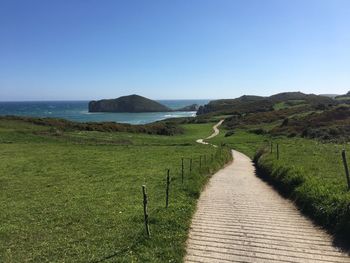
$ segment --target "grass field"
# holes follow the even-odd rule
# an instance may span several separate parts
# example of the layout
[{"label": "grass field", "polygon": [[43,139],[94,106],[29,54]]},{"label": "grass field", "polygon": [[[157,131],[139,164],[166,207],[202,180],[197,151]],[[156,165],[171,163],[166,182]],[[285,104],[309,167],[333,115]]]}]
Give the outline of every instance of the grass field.
[{"label": "grass field", "polygon": [[[261,148],[266,147],[266,152],[258,161],[257,165],[260,173],[280,190],[295,201],[303,211],[328,229],[342,235],[350,242],[350,192],[347,188],[347,182],[342,161],[341,152],[344,147],[347,151],[348,162],[350,165],[350,144],[344,145],[332,143],[324,143],[314,140],[299,138],[271,137],[253,134],[243,130],[237,130],[231,137],[224,137],[224,131],[217,137],[212,140],[217,143],[224,142],[231,147],[244,153],[252,158],[257,157],[256,152]],[[279,160],[277,160],[276,153],[276,144],[279,143]],[[273,154],[270,153],[270,142],[273,141]]]},{"label": "grass field", "polygon": [[[230,154],[227,149],[215,148],[195,143],[195,139],[207,136],[212,132],[211,124],[184,125],[185,133],[177,136],[161,136],[141,134],[93,132],[82,131],[60,132],[44,127],[16,121],[4,121],[0,122],[0,212],[0,262],[181,262],[185,251],[185,243],[192,213],[201,189],[207,180],[209,174],[216,170],[229,160]],[[151,239],[147,238],[144,230],[141,185],[148,186]],[[170,169],[172,180],[170,187],[170,206],[165,210],[165,185],[166,169]],[[206,167],[199,171],[199,155],[208,155]],[[185,158],[185,181],[181,183],[181,157]],[[190,176],[188,169],[189,158],[193,158],[193,171]],[[213,153],[214,160],[210,161]]]},{"label": "grass field", "polygon": [[[1,120],[0,125],[0,210],[0,262],[45,262],[49,261],[82,262],[181,262],[185,251],[185,244],[190,222],[200,190],[208,179],[206,175],[212,173],[228,161],[229,153],[226,148],[222,151],[208,146],[195,143],[196,139],[205,137],[211,133],[213,124],[183,124],[184,134],[173,136],[165,136],[118,132],[76,131],[59,132],[54,129],[17,121]],[[350,206],[350,194],[347,187],[341,156],[343,145],[299,138],[271,137],[237,129],[232,136],[225,137],[225,130],[210,141],[218,145],[223,143],[254,158],[259,149],[267,146],[267,152],[259,159],[257,164],[260,172],[281,191],[296,201],[300,208],[322,225],[349,238]],[[148,187],[151,239],[147,238],[144,231],[141,187],[144,183]],[[165,210],[165,183],[166,169],[171,169],[170,206]],[[207,167],[199,171],[199,159],[200,155],[207,155]],[[181,183],[181,157],[185,158],[185,181]],[[188,175],[189,158],[193,158],[193,173]],[[276,159],[276,143],[280,145],[280,159]],[[269,153],[269,144],[273,142],[273,154]],[[350,146],[346,145],[347,151],[350,156]],[[211,163],[211,153],[216,157]]]}]

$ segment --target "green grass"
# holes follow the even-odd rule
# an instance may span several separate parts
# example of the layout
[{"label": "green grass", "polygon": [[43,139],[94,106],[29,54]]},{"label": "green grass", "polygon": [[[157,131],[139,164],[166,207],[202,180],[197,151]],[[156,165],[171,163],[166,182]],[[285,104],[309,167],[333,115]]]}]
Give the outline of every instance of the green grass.
[{"label": "green grass", "polygon": [[336,100],[342,101],[345,100],[350,100],[350,96],[346,96],[344,97],[336,97]]},{"label": "green grass", "polygon": [[[342,145],[337,144],[325,143],[299,138],[293,139],[284,139],[276,140],[279,142],[280,154],[279,160],[276,159],[275,148],[273,154],[264,154],[258,161],[257,165],[261,172],[269,177],[283,192],[288,194],[296,200],[300,208],[322,225],[335,232],[343,235],[350,241],[350,193],[347,188],[347,183],[341,156]],[[347,152],[350,153],[350,147],[347,146]]]},{"label": "green grass", "polygon": [[[131,133],[115,133],[76,131],[58,133],[49,128],[16,121],[1,120],[0,125],[0,198],[0,262],[95,262],[101,260],[105,262],[181,262],[185,252],[185,245],[191,217],[201,189],[208,179],[208,175],[221,167],[230,157],[229,150],[196,144],[196,139],[208,136],[211,132],[211,124],[184,125],[185,134],[175,136],[161,136]],[[149,198],[149,206],[151,238],[147,238],[144,231],[141,187],[144,183],[147,187]],[[172,180],[170,187],[170,206],[165,210],[165,183],[166,169],[170,169]],[[208,155],[208,165],[199,171],[199,155]],[[181,157],[185,157],[185,181],[181,183]],[[194,170],[190,176],[188,169],[189,158],[193,158]],[[209,160],[212,153],[215,160]]]},{"label": "green grass", "polygon": [[289,100],[287,101],[279,102],[277,103],[273,106],[274,110],[279,110],[293,107],[297,107],[305,105],[306,101],[304,100]]},{"label": "green grass", "polygon": [[[212,140],[216,142],[223,142],[253,158],[258,158],[257,151],[262,148],[266,147],[266,152],[257,161],[257,167],[260,174],[277,187],[280,191],[296,201],[301,210],[310,216],[320,224],[335,233],[344,236],[349,242],[350,238],[350,192],[347,188],[347,183],[341,156],[341,152],[344,146],[347,151],[348,162],[350,165],[350,144],[345,145],[330,143],[323,143],[313,140],[300,138],[270,137],[259,135],[249,133],[243,130],[237,130],[234,135],[227,137],[223,136],[224,132]],[[276,157],[276,144],[279,143],[280,155],[279,161]],[[273,154],[270,153],[270,142],[273,141]]]},{"label": "green grass", "polygon": [[227,131],[221,128],[219,135],[209,141],[219,145],[224,142],[227,145],[231,148],[242,152],[249,156],[251,158],[253,158],[256,152],[262,145],[269,140],[268,137],[263,136],[254,134],[255,133],[250,133],[244,130],[238,129],[234,131],[234,135],[225,138],[225,134]]}]

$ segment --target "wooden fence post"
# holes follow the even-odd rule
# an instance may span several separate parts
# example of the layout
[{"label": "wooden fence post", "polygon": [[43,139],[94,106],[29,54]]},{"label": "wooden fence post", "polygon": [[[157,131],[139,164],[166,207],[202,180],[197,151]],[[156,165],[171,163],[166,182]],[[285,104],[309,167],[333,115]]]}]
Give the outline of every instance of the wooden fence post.
[{"label": "wooden fence post", "polygon": [[168,208],[169,200],[169,194],[170,178],[170,171],[168,168],[167,172],[166,185],[166,208]]},{"label": "wooden fence post", "polygon": [[276,152],[277,160],[279,160],[279,145],[277,142],[276,147]]},{"label": "wooden fence post", "polygon": [[211,156],[211,162],[213,162],[214,158],[212,153]]},{"label": "wooden fence post", "polygon": [[190,174],[192,171],[192,157],[190,160],[189,168]]},{"label": "wooden fence post", "polygon": [[147,236],[150,237],[149,223],[149,219],[147,218],[149,218],[147,208],[148,201],[147,197],[146,186],[144,185],[142,185],[143,197],[144,216],[145,227]]},{"label": "wooden fence post", "polygon": [[349,191],[350,189],[350,181],[349,172],[346,156],[346,152],[344,148],[342,151],[342,156],[344,167],[347,180],[348,188]]},{"label": "wooden fence post", "polygon": [[182,182],[183,184],[184,178],[184,158],[181,159],[182,163],[181,174]]}]

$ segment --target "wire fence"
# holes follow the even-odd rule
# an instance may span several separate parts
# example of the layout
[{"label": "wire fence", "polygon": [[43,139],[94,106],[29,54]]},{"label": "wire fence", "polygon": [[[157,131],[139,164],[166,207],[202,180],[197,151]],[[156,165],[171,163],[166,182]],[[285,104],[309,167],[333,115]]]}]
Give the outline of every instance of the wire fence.
[{"label": "wire fence", "polygon": [[[139,216],[143,218],[143,222],[134,227],[134,236],[129,243],[129,245],[103,257],[97,260],[91,261],[93,263],[103,262],[118,256],[119,257],[125,255],[144,239],[152,239],[153,233],[152,228],[156,226],[157,216],[161,216],[161,213],[166,213],[167,209],[172,206],[176,194],[175,191],[186,191],[186,186],[190,187],[190,181],[202,178],[209,175],[226,163],[232,158],[231,151],[227,146],[222,145],[217,147],[214,153],[197,155],[198,156],[182,157],[179,161],[178,167],[169,168],[164,171],[164,180],[163,189],[159,191],[148,192],[147,184],[140,185],[140,209]],[[157,202],[153,202],[153,200],[157,200]],[[160,202],[159,200],[165,200]]]}]

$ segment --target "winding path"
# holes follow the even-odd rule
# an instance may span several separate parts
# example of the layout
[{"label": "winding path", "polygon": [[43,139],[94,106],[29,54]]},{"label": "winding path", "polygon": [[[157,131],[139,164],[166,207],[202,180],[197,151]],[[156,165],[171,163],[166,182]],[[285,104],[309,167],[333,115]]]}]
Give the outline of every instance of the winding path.
[{"label": "winding path", "polygon": [[[210,139],[218,135],[220,131],[219,131],[218,127],[219,128],[224,121],[223,119],[221,120],[217,123],[217,124],[213,126],[213,133],[209,136],[206,138],[205,139],[205,140]],[[212,145],[213,147],[217,147],[216,145],[212,144],[209,143],[204,141],[204,139],[200,139],[196,140],[196,142],[201,144]]]},{"label": "winding path", "polygon": [[272,188],[255,175],[255,169],[250,159],[240,152],[233,151],[234,162],[218,172],[211,178],[206,188],[202,193],[197,205],[197,210],[193,218],[187,246],[187,254],[184,262],[250,262],[254,263],[265,262],[325,262],[329,263],[350,262],[350,257],[333,246],[331,237],[301,214],[292,202],[283,198]]}]

